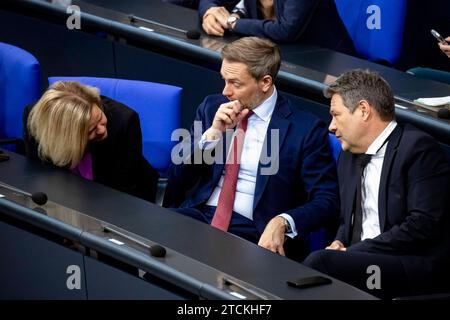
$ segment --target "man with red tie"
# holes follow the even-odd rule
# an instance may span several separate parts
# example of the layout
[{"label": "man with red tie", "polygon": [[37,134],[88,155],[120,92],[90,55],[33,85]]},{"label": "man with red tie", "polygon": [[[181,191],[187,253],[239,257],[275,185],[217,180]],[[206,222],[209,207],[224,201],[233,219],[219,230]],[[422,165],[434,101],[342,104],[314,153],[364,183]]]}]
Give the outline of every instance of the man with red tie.
[{"label": "man with red tie", "polygon": [[[339,200],[335,165],[330,152],[326,123],[314,116],[302,111],[278,92],[274,85],[274,81],[280,67],[281,59],[278,46],[268,40],[246,36],[223,47],[221,74],[225,82],[222,94],[208,96],[198,108],[188,149],[183,149],[183,162],[172,166],[168,176],[169,182],[166,197],[166,205],[177,207],[176,211],[202,221],[256,243],[274,252],[285,255],[285,239],[304,239],[311,232],[333,221],[338,216]],[[201,138],[195,140],[194,132],[201,126]],[[300,256],[299,251],[290,256]]]}]

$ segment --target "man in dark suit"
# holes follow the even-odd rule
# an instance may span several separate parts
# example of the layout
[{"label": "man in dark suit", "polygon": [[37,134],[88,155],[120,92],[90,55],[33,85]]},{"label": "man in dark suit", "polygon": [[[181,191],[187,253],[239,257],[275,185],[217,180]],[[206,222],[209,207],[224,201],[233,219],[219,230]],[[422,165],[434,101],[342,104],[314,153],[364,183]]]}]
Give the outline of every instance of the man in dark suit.
[{"label": "man in dark suit", "polygon": [[312,44],[349,54],[354,54],[354,47],[346,28],[339,16],[334,0],[246,0],[240,1],[218,0],[201,0],[199,6],[199,15],[203,22],[202,26],[206,33],[217,36],[223,36],[226,30],[240,35],[261,37],[268,38],[276,42],[293,42],[300,41],[304,43]]},{"label": "man in dark suit", "polygon": [[[159,174],[147,161],[142,154],[142,137],[139,116],[135,111],[120,103],[103,96],[99,96],[98,91],[91,87],[85,86],[76,82],[60,82],[55,83],[47,90],[36,104],[26,107],[23,116],[25,149],[27,157],[35,159],[40,159],[59,167],[64,167],[83,177],[152,202],[155,200],[156,191]],[[34,108],[33,116],[30,120],[30,113]]]},{"label": "man in dark suit", "polygon": [[343,150],[338,163],[338,173],[341,202],[341,217],[336,239],[327,249],[315,252],[305,259],[304,264],[384,298],[391,298],[396,296],[418,294],[436,290],[445,285],[450,264],[450,208],[448,198],[450,191],[450,171],[449,162],[440,146],[428,135],[409,125],[403,126],[395,122],[394,97],[388,83],[376,73],[362,70],[354,70],[344,74],[326,89],[327,96],[331,98],[331,114],[333,118],[329,128],[341,141]]},{"label": "man in dark suit", "polygon": [[[301,111],[278,92],[273,84],[281,63],[279,48],[268,40],[247,36],[223,47],[221,74],[225,82],[223,93],[206,97],[198,109],[191,133],[193,144],[182,150],[183,161],[173,166],[169,172],[168,205],[179,206],[177,211],[254,242],[272,251],[284,255],[285,236],[300,239],[336,218],[339,204],[335,166],[331,156],[325,123],[312,115]],[[228,214],[225,227],[218,221],[224,211]],[[185,198],[181,190],[190,191]],[[234,152],[240,156],[234,159]]]}]

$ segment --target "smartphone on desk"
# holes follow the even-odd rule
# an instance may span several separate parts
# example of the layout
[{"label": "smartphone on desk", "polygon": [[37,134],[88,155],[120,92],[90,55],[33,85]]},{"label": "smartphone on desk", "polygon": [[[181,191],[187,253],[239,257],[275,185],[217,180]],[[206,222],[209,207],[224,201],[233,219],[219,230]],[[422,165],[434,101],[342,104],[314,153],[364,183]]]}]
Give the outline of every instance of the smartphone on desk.
[{"label": "smartphone on desk", "polygon": [[439,42],[443,44],[448,45],[448,43],[438,32],[433,29],[432,28],[431,33]]},{"label": "smartphone on desk", "polygon": [[293,280],[288,280],[287,283],[290,286],[297,288],[306,288],[323,285],[332,283],[332,280],[328,278],[321,276],[313,276],[311,277],[306,277]]}]

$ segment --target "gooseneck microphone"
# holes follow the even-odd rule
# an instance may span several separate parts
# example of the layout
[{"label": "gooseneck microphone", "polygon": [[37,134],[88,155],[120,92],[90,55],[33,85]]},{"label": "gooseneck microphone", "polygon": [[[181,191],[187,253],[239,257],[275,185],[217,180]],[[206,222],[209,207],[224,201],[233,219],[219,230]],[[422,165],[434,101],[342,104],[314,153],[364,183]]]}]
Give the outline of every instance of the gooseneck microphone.
[{"label": "gooseneck microphone", "polygon": [[149,251],[152,256],[159,257],[164,257],[166,254],[166,249],[162,246],[158,245],[154,245],[149,247]]},{"label": "gooseneck microphone", "polygon": [[122,232],[118,230],[117,230],[111,226],[107,226],[103,225],[102,224],[103,230],[106,233],[110,232],[113,233],[138,244],[142,246],[147,248],[150,254],[155,257],[165,257],[166,253],[166,249],[162,246],[157,244],[151,245],[149,245]]},{"label": "gooseneck microphone", "polygon": [[199,39],[200,37],[200,32],[196,30],[190,30],[186,31],[186,37],[190,39]]},{"label": "gooseneck microphone", "polygon": [[446,108],[441,108],[443,109],[438,110],[437,114],[438,118],[446,119],[450,119],[450,110]]},{"label": "gooseneck microphone", "polygon": [[128,17],[131,23],[139,21],[148,23],[156,25],[165,28],[182,33],[188,38],[191,39],[199,39],[200,37],[200,32],[196,30],[184,30],[171,26],[150,20],[139,17],[132,14],[131,13]]},{"label": "gooseneck microphone", "polygon": [[46,204],[48,200],[48,198],[46,194],[42,192],[38,192],[31,194],[31,199],[37,204],[41,206]]},{"label": "gooseneck microphone", "polygon": [[33,202],[40,206],[44,205],[47,203],[48,199],[47,195],[45,193],[41,192],[36,192],[31,194],[22,190],[0,182],[0,186],[11,191],[27,196],[31,198]]}]

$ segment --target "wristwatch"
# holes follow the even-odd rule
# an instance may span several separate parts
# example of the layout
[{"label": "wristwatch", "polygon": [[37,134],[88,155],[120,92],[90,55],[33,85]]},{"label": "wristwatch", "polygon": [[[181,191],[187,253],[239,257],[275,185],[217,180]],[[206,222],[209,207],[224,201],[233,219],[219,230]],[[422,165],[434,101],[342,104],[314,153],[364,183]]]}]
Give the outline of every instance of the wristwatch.
[{"label": "wristwatch", "polygon": [[291,233],[292,231],[291,225],[290,224],[288,220],[284,218],[285,232],[285,234]]},{"label": "wristwatch", "polygon": [[229,30],[232,30],[233,28],[233,23],[235,23],[239,18],[235,16],[231,15],[227,18],[227,25]]},{"label": "wristwatch", "polygon": [[236,15],[240,17],[238,18],[244,18],[246,16],[246,12],[244,8],[239,8],[235,7],[231,12],[231,13]]}]

